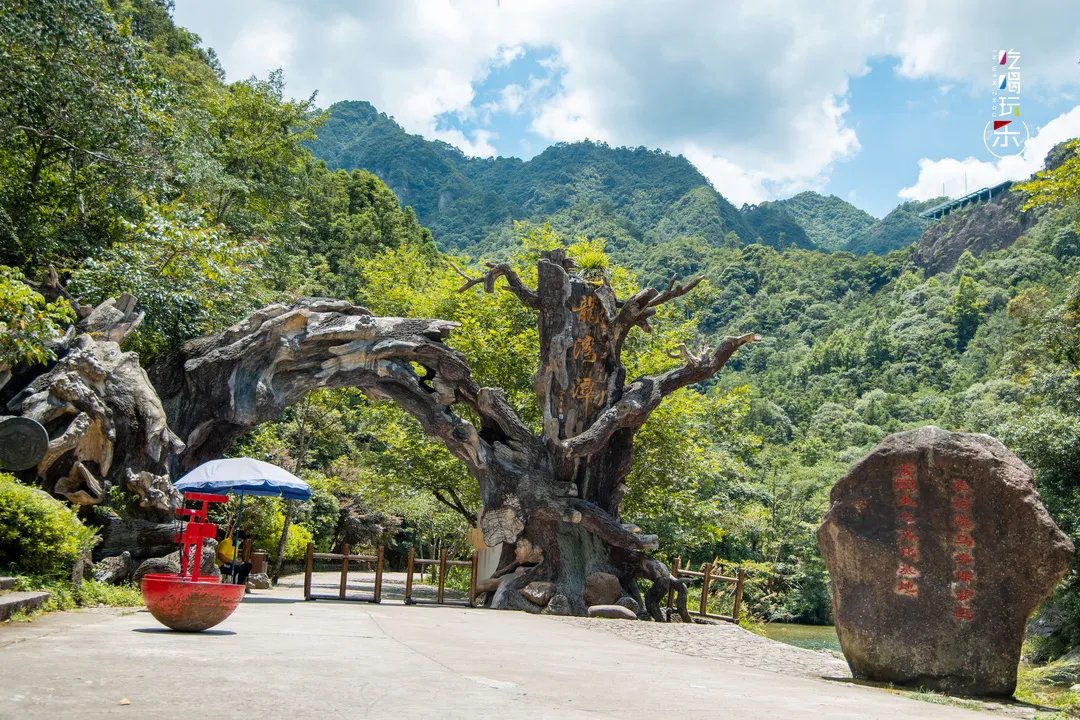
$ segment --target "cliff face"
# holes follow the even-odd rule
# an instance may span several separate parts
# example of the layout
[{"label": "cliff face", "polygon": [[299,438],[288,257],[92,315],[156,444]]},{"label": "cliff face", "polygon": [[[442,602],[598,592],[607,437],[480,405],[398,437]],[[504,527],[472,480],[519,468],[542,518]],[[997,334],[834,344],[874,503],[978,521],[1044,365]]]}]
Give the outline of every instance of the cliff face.
[{"label": "cliff face", "polygon": [[1011,245],[1035,220],[1034,213],[1021,213],[1024,195],[1017,192],[1009,192],[990,202],[976,205],[950,214],[928,227],[915,245],[913,258],[918,265],[927,271],[928,275],[951,270],[964,252],[969,251],[975,256]]}]

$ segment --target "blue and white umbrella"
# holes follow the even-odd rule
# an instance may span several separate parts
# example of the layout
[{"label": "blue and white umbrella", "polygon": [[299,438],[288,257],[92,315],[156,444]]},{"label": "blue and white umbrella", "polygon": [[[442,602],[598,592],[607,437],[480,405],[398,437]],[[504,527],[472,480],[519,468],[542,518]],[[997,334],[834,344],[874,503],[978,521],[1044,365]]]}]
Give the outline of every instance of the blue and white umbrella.
[{"label": "blue and white umbrella", "polygon": [[289,500],[307,501],[312,493],[308,484],[288,471],[266,462],[250,458],[228,458],[204,463],[183,476],[174,486],[179,492],[200,492],[224,494],[276,496]]},{"label": "blue and white umbrella", "polygon": [[[181,493],[196,492],[240,495],[240,501],[234,529],[233,547],[237,547],[240,523],[243,510],[243,497],[247,495],[276,496],[288,500],[307,501],[312,495],[310,485],[291,473],[277,466],[252,458],[227,458],[204,463],[183,476],[174,486]],[[233,566],[233,580],[236,576],[235,560]]]}]

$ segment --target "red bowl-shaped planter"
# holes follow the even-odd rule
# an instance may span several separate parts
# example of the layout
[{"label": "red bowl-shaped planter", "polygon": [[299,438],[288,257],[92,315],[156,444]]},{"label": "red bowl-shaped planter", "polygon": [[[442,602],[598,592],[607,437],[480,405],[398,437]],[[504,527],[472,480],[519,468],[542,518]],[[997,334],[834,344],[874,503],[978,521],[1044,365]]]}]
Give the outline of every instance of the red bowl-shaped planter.
[{"label": "red bowl-shaped planter", "polygon": [[216,626],[230,616],[243,598],[245,586],[241,584],[228,584],[211,581],[196,581],[173,574],[147,574],[142,578],[141,588],[148,610],[161,623],[174,630],[188,632],[197,632]]}]

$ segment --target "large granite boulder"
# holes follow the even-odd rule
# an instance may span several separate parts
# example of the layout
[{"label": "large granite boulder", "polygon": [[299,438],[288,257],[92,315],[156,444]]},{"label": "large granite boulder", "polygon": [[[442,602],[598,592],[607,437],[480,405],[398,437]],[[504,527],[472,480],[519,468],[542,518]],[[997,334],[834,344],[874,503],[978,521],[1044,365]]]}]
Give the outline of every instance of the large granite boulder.
[{"label": "large granite boulder", "polygon": [[1008,696],[1014,692],[1024,626],[1031,612],[1052,590],[1068,568],[1075,548],[1046,512],[1035,489],[1031,471],[1001,443],[986,435],[952,433],[933,426],[888,436],[836,484],[831,493],[831,505],[818,532],[819,544],[832,580],[835,621],[842,648],[855,678],[921,686],[959,694]]},{"label": "large granite boulder", "polygon": [[624,593],[618,577],[610,573],[602,572],[592,572],[586,578],[583,596],[587,605],[610,605],[615,603]]}]

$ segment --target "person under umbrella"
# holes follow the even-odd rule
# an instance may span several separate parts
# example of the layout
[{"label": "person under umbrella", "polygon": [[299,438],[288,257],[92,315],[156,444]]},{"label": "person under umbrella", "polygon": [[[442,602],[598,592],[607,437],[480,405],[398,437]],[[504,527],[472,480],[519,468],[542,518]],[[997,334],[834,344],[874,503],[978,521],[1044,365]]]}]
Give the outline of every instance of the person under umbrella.
[{"label": "person under umbrella", "polygon": [[[230,577],[233,583],[246,585],[248,576],[252,567],[252,562],[237,562],[236,546],[227,532],[219,531],[216,558],[222,574]],[[248,538],[247,533],[241,530],[237,533],[240,543]],[[251,592],[246,587],[244,592]]]},{"label": "person under umbrella", "polygon": [[[173,485],[179,492],[227,493],[239,495],[239,506],[231,543],[233,551],[232,578],[235,583],[238,566],[235,562],[235,550],[239,546],[240,523],[243,513],[243,500],[246,495],[265,496],[276,496],[288,500],[305,501],[311,498],[311,489],[305,482],[291,473],[275,465],[251,458],[230,458],[205,462],[191,471]],[[283,541],[287,530],[287,525],[283,532]]]}]

